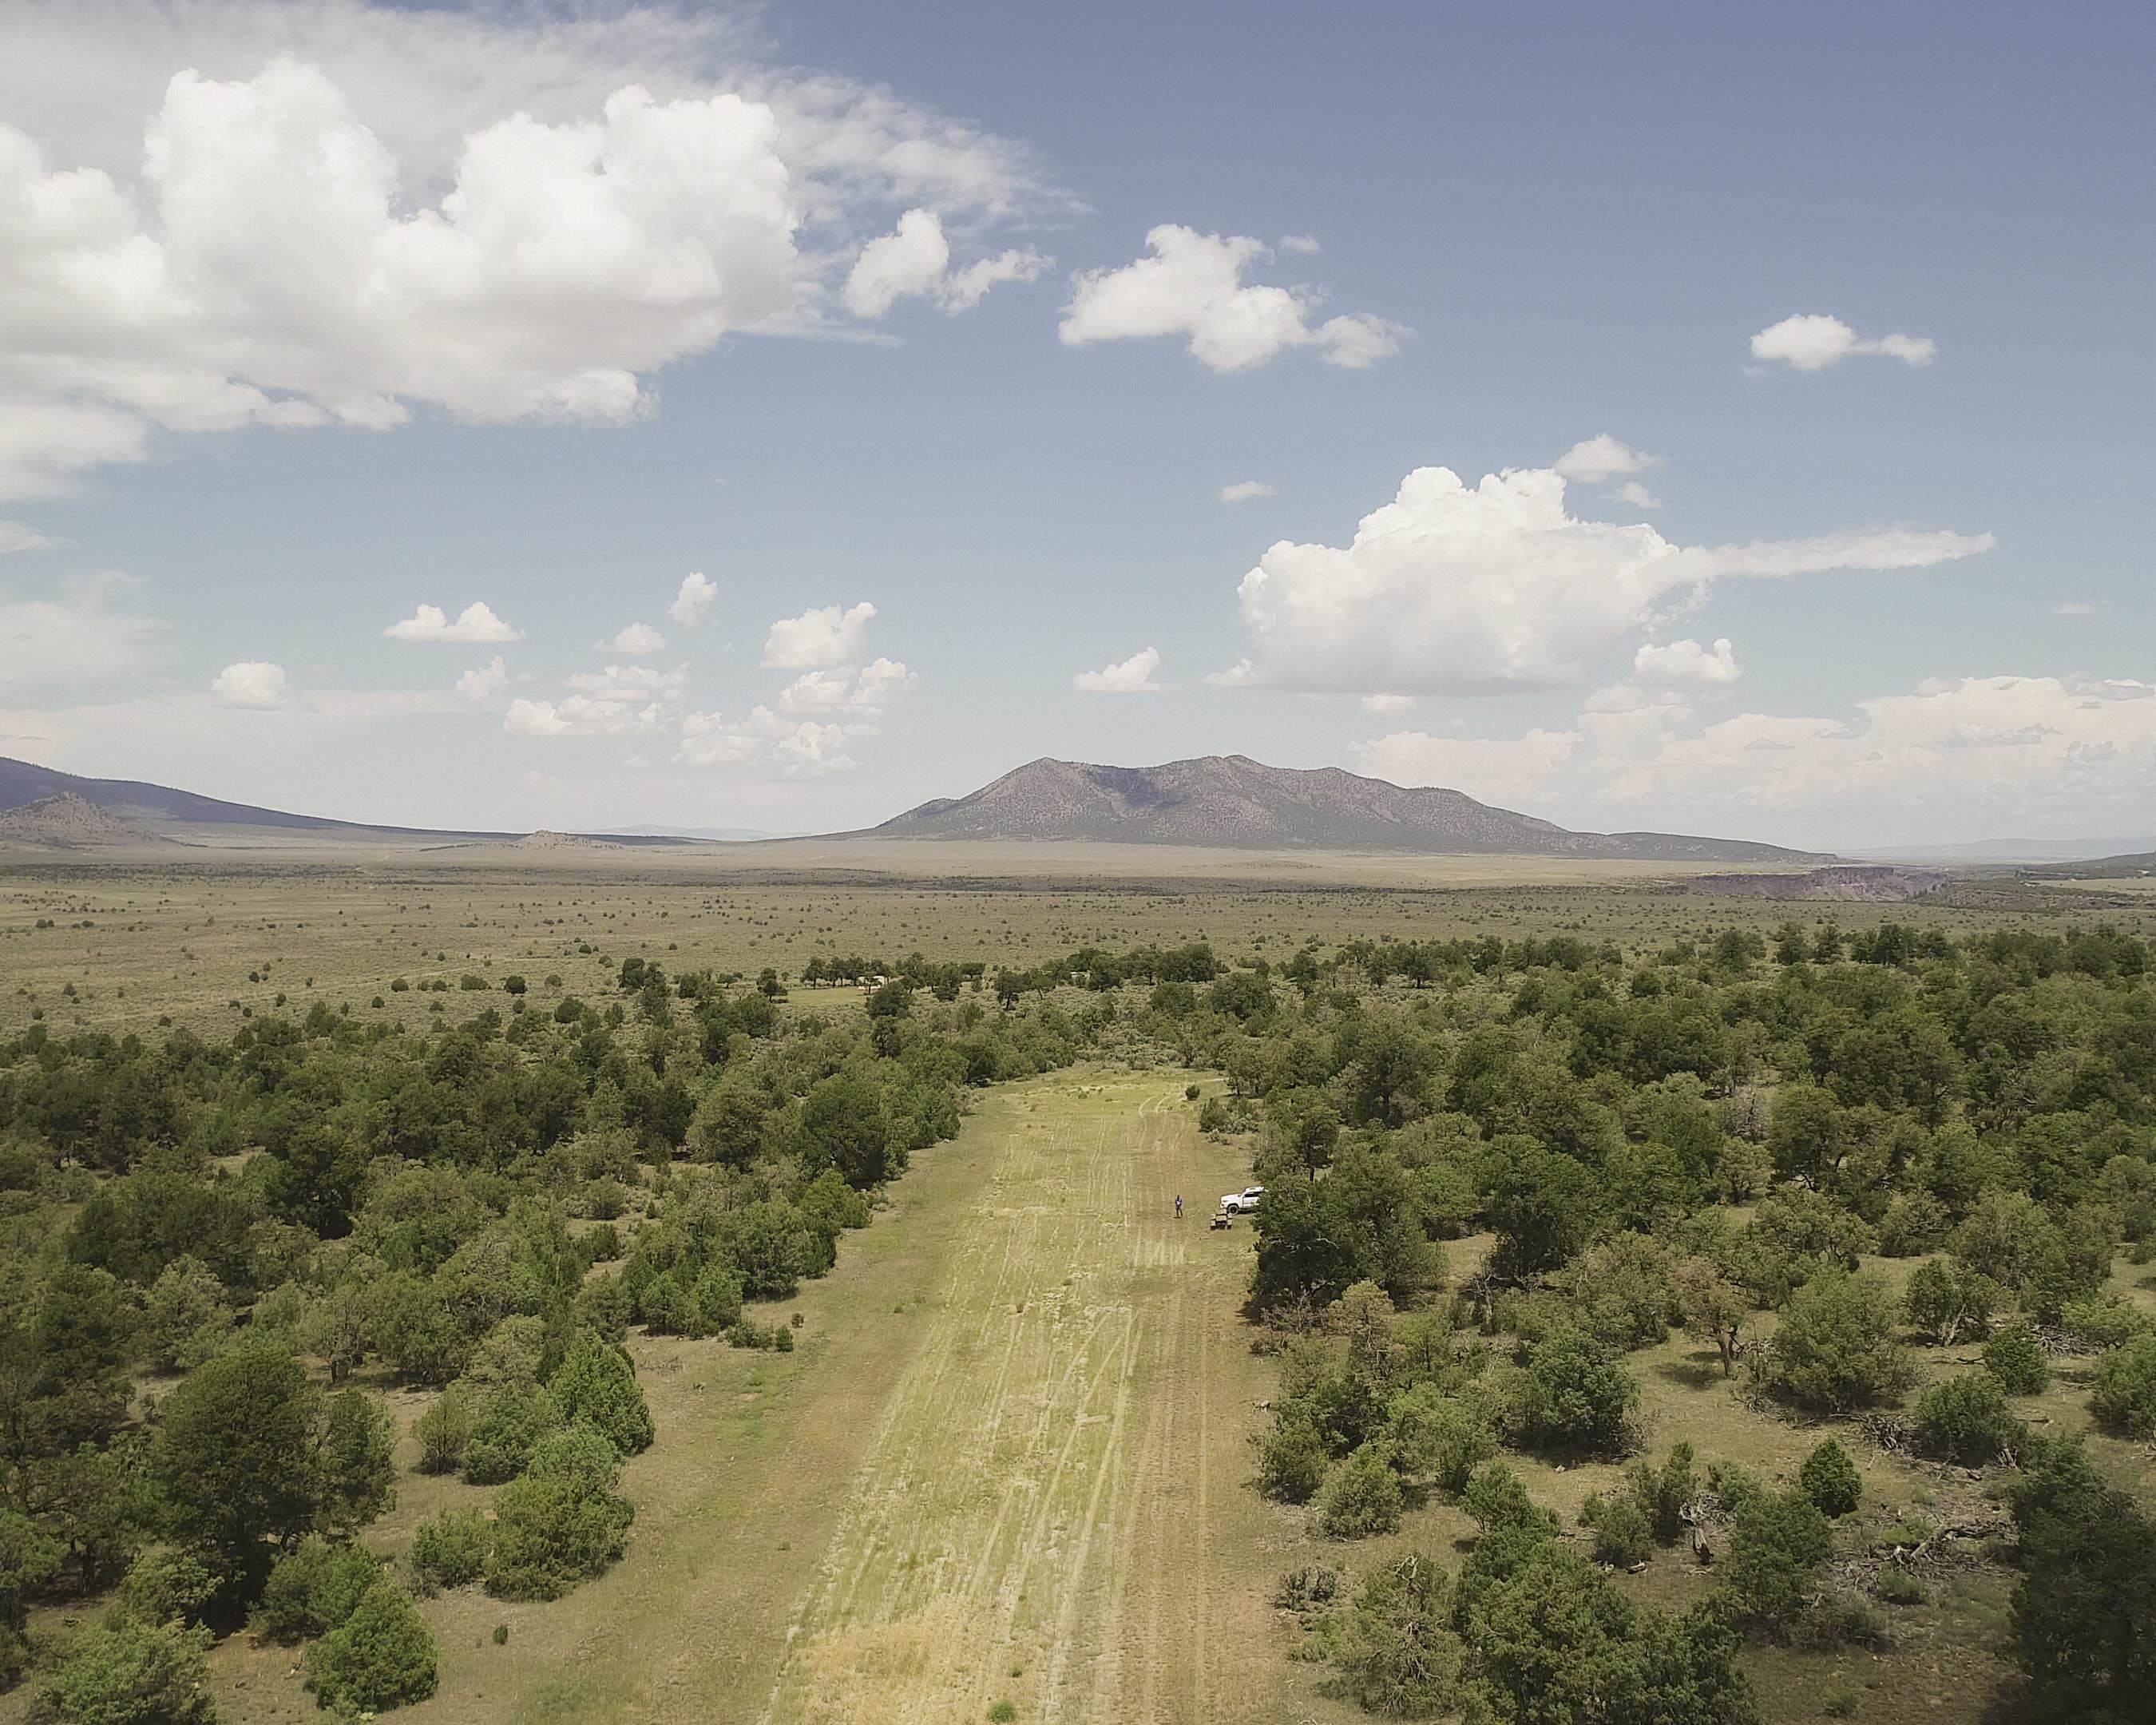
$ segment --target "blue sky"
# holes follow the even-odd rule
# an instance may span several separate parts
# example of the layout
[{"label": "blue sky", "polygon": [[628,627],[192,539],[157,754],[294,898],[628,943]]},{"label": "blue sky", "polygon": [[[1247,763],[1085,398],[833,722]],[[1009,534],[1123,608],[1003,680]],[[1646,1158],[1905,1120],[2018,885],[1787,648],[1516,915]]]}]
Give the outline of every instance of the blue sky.
[{"label": "blue sky", "polygon": [[[1670,826],[1829,845],[2156,829],[2156,624],[2135,498],[2148,490],[2151,200],[2141,126],[2153,29],[2143,8],[1577,7],[928,8],[813,3],[749,13],[91,3],[0,17],[0,508],[25,548],[0,558],[0,752],[324,813],[458,824],[710,824],[800,831],[870,821],[1044,753],[1136,763],[1210,751],[1440,783],[1581,826]],[[476,600],[516,639],[418,641],[383,633],[428,603],[454,617]],[[350,164],[377,151],[388,211],[361,208]],[[716,586],[693,624],[666,615],[690,571]],[[643,655],[601,647],[636,621],[667,642]],[[604,127],[596,166],[561,158]]]}]

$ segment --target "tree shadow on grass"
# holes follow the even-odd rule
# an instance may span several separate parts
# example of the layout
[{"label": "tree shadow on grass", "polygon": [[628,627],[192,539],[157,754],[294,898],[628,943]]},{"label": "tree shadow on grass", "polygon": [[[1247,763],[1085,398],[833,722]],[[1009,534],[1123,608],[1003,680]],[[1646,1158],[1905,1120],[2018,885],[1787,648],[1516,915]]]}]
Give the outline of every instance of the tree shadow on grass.
[{"label": "tree shadow on grass", "polygon": [[1658,1361],[1649,1368],[1656,1376],[1687,1389],[1701,1392],[1725,1379],[1718,1352],[1710,1348],[1687,1354],[1681,1358]]}]

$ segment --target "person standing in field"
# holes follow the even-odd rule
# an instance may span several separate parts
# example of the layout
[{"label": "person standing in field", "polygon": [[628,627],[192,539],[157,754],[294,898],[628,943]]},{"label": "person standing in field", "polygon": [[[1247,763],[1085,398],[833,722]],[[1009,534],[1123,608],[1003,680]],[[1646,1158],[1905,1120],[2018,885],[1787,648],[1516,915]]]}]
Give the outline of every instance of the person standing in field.
[{"label": "person standing in field", "polygon": [[1179,1220],[1183,1219],[1184,1203],[1183,1196],[1179,1194],[1174,1198],[1174,1213],[1176,1219]]}]

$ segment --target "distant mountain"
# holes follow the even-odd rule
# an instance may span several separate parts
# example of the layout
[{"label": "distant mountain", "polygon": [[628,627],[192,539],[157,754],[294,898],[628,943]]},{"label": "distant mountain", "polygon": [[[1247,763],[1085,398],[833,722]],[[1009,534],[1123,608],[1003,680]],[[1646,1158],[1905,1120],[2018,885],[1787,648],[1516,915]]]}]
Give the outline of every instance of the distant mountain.
[{"label": "distant mountain", "polygon": [[[84,821],[76,807],[97,811],[123,825],[127,838],[136,842],[182,834],[204,843],[244,839],[248,834],[313,836],[328,843],[476,843],[521,840],[526,834],[502,832],[447,830],[348,822],[234,803],[147,783],[80,777],[16,759],[0,757],[0,839],[33,843],[54,842],[38,834],[53,824],[48,819],[32,820],[33,832],[17,831],[4,823],[43,803],[58,802],[78,826]],[[623,845],[660,846],[687,844],[687,839],[647,834],[583,835]],[[110,828],[101,837],[76,839],[76,843],[116,843]]]},{"label": "distant mountain", "polygon": [[1815,855],[1753,842],[1644,832],[1604,834],[1574,832],[1542,819],[1486,805],[1454,789],[1404,788],[1336,768],[1280,769],[1239,755],[1204,757],[1138,769],[1042,758],[1019,768],[966,797],[928,802],[868,831],[875,837],[927,839],[1060,840],[1213,846],[1234,849],[1378,850],[1438,855],[1526,855],[1668,861],[1815,861]]},{"label": "distant mountain", "polygon": [[2060,863],[2023,870],[2023,874],[2083,880],[2146,876],[2156,873],[2156,850],[2073,862]]},{"label": "distant mountain", "polygon": [[2156,835],[2135,834],[2080,839],[2004,839],[1926,846],[1865,847],[1852,854],[1883,861],[2041,862],[2107,859],[2156,850]]}]

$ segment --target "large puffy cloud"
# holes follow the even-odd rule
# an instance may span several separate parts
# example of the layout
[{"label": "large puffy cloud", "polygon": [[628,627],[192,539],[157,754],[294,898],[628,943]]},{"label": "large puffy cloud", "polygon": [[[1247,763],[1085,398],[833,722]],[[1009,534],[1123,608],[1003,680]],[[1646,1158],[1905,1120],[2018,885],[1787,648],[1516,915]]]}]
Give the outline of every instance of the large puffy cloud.
[{"label": "large puffy cloud", "polygon": [[1937,345],[1933,339],[1895,333],[1872,338],[1861,337],[1839,317],[1821,314],[1799,314],[1784,319],[1750,337],[1750,350],[1756,359],[1784,363],[1800,371],[1818,371],[1852,356],[1873,355],[1892,357],[1911,365],[1928,365],[1936,358]]},{"label": "large puffy cloud", "polygon": [[1098,670],[1081,672],[1073,679],[1073,688],[1084,692],[1117,694],[1161,692],[1172,687],[1156,680],[1162,657],[1157,649],[1148,646],[1122,661],[1111,664]]},{"label": "large puffy cloud", "polygon": [[1926,681],[1908,692],[1859,701],[1854,716],[1739,715],[1702,726],[1683,699],[1589,706],[1571,726],[1491,740],[1398,732],[1356,745],[1351,752],[1360,770],[1404,784],[1445,784],[1501,803],[1636,822],[1651,810],[1696,814],[1753,809],[1835,815],[1855,810],[1891,817],[1936,815],[1967,829],[1988,821],[2047,818],[2146,819],[2156,772],[2156,684],[2134,680],[1998,675]]},{"label": "large puffy cloud", "polygon": [[1897,529],[1707,547],[1680,547],[1644,522],[1622,525],[1578,518],[1567,510],[1565,480],[1553,470],[1512,470],[1468,486],[1450,470],[1431,466],[1409,474],[1393,502],[1365,517],[1347,547],[1281,542],[1269,548],[1239,587],[1240,612],[1253,650],[1220,680],[1305,691],[1409,694],[1561,685],[1583,679],[1592,660],[1650,625],[1666,597],[1732,576],[1783,577],[1834,569],[1885,570],[1928,567],[1989,549],[1991,536]]},{"label": "large puffy cloud", "polygon": [[[742,19],[714,9],[422,9],[327,0],[296,10],[225,0],[149,8],[123,0],[27,0],[0,18],[0,109],[22,128],[0,128],[0,323],[9,333],[0,388],[0,491],[40,495],[100,462],[140,459],[148,424],[198,431],[247,424],[388,425],[428,405],[482,422],[533,415],[619,421],[646,407],[648,373],[734,331],[817,327],[832,277],[897,207],[983,226],[1070,208],[1024,149],[879,89],[839,77],[763,69]],[[993,270],[952,281],[957,299],[984,290]]]},{"label": "large puffy cloud", "polygon": [[441,608],[425,603],[418,605],[413,616],[391,624],[382,631],[387,638],[407,641],[480,644],[510,643],[522,639],[522,633],[499,616],[483,601],[473,601],[452,620]]},{"label": "large puffy cloud", "polygon": [[221,429],[247,423],[396,424],[424,403],[480,421],[543,414],[618,421],[643,405],[639,375],[785,305],[794,260],[794,217],[771,110],[732,95],[661,102],[637,85],[612,94],[596,118],[552,126],[520,114],[477,131],[465,141],[449,189],[434,207],[398,213],[398,164],[321,69],[282,56],[244,83],[177,74],[146,135],[143,175],[157,216],[146,228],[124,189],[97,169],[53,171],[23,132],[0,127],[0,312],[10,331],[6,373],[19,387],[100,397],[181,429]]},{"label": "large puffy cloud", "polygon": [[304,705],[282,667],[269,661],[243,661],[228,665],[211,682],[211,699],[217,706],[244,711],[289,711]]},{"label": "large puffy cloud", "polygon": [[860,660],[867,624],[877,614],[875,605],[864,602],[844,609],[836,604],[808,609],[798,617],[777,620],[771,626],[761,660],[769,668],[802,670],[825,670]]},{"label": "large puffy cloud", "polygon": [[1163,223],[1146,236],[1149,255],[1116,269],[1080,272],[1058,330],[1061,341],[1069,346],[1116,339],[1188,336],[1189,352],[1211,370],[1229,372],[1262,365],[1291,347],[1316,347],[1327,363],[1360,369],[1395,352],[1407,330],[1369,314],[1344,315],[1315,322],[1317,299],[1307,290],[1244,282],[1245,270],[1268,254],[1263,243],[1251,238],[1202,234],[1178,224]]},{"label": "large puffy cloud", "polygon": [[972,308],[996,285],[1035,280],[1053,261],[1030,249],[1011,249],[978,259],[954,272],[951,268],[952,251],[941,220],[932,210],[916,208],[903,213],[894,232],[876,237],[865,244],[846,280],[842,295],[847,309],[860,318],[880,318],[901,298],[927,298],[949,314]]}]

